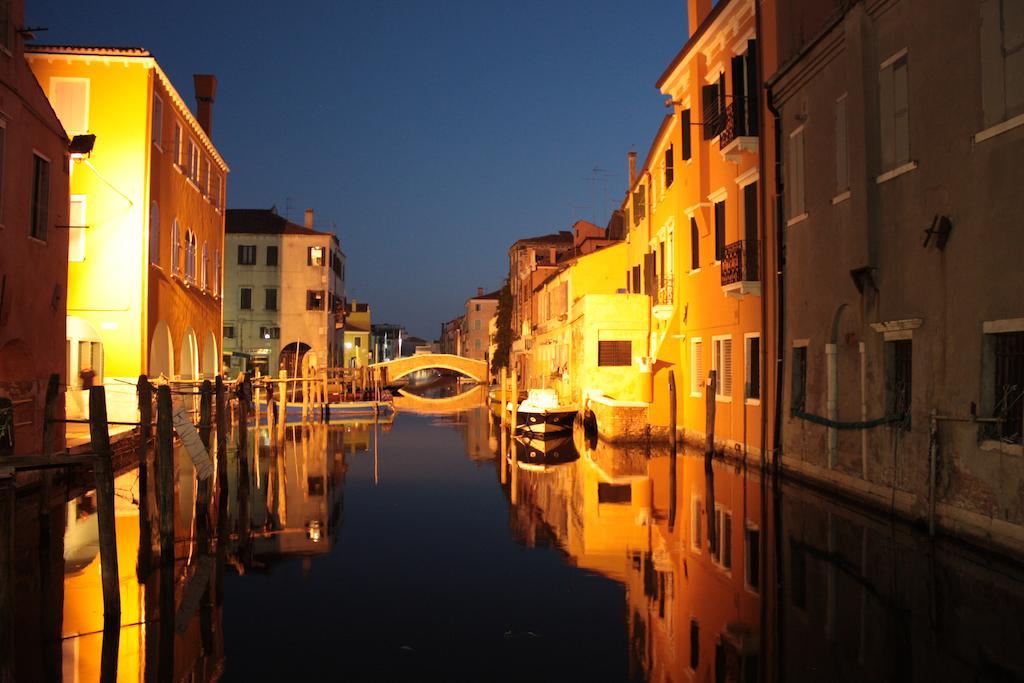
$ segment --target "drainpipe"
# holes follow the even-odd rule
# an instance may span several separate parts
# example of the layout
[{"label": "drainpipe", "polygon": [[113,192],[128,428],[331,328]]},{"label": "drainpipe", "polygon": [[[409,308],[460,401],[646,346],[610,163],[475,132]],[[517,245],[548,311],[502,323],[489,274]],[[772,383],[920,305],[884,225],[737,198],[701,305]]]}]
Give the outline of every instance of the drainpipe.
[{"label": "drainpipe", "polygon": [[784,183],[782,176],[782,132],[781,115],[774,102],[774,96],[771,82],[767,86],[767,106],[774,119],[775,163],[775,203],[776,271],[775,275],[776,283],[776,364],[773,437],[773,467],[778,474],[782,452],[781,428],[783,401],[784,340],[785,300],[785,230],[783,222]]},{"label": "drainpipe", "polygon": [[[838,345],[834,341],[825,345],[827,373],[827,415],[830,421],[838,421],[838,385],[837,350]],[[830,468],[835,468],[838,461],[838,432],[834,426],[828,426],[827,431],[827,436]]]}]

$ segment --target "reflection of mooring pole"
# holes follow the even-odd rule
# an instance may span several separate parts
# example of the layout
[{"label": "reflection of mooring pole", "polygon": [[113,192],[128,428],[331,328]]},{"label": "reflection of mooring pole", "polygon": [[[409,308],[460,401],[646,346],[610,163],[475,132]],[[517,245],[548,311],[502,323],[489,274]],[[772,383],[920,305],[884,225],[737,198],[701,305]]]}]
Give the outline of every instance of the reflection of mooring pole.
[{"label": "reflection of mooring pole", "polygon": [[376,486],[379,482],[378,457],[379,439],[379,422],[375,420],[374,425],[374,483]]},{"label": "reflection of mooring pole", "polygon": [[715,525],[715,506],[713,460],[716,400],[715,395],[717,384],[717,372],[713,369],[710,373],[706,388],[706,437],[705,460],[706,490],[706,508],[709,546],[712,554],[715,554],[718,548],[718,537]]},{"label": "reflection of mooring pole", "polygon": [[670,370],[668,376],[669,410],[669,442],[670,446],[669,461],[669,507],[668,528],[671,533],[674,529],[677,507],[677,434],[677,418],[676,387],[674,371]]}]

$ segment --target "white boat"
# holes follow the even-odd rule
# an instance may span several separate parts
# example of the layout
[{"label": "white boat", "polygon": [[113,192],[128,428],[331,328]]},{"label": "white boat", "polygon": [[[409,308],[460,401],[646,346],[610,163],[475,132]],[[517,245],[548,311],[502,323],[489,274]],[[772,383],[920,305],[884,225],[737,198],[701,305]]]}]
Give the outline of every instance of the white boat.
[{"label": "white boat", "polygon": [[528,394],[527,398],[520,403],[518,408],[516,430],[523,432],[529,432],[540,435],[555,434],[571,431],[578,409],[577,405],[565,405],[559,404],[556,392],[552,389],[531,389]]}]

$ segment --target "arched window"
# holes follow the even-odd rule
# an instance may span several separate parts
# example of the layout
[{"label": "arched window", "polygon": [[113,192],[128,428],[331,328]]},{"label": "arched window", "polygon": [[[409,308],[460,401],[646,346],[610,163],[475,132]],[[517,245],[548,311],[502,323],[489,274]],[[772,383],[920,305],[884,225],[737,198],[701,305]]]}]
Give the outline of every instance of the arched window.
[{"label": "arched window", "polygon": [[179,223],[175,217],[172,225],[171,246],[171,269],[173,274],[180,274],[181,266],[181,240]]},{"label": "arched window", "polygon": [[196,281],[196,238],[194,233],[187,228],[185,242],[185,280],[193,285]]},{"label": "arched window", "polygon": [[149,229],[149,242],[150,262],[159,266],[160,260],[159,256],[160,238],[160,230],[158,205],[156,201],[152,201],[150,206]]},{"label": "arched window", "polygon": [[219,250],[214,250],[214,274],[213,278],[212,289],[214,296],[219,296],[220,292],[221,272],[221,259]]},{"label": "arched window", "polygon": [[208,279],[209,267],[209,260],[208,247],[206,242],[202,245],[201,258],[200,283],[203,289],[207,291],[209,283]]}]

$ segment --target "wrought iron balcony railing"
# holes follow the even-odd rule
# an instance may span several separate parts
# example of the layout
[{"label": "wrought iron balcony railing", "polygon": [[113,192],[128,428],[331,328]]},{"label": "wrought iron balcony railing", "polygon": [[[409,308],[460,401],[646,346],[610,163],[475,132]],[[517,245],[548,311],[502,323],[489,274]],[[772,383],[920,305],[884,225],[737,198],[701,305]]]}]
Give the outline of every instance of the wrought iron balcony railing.
[{"label": "wrought iron balcony railing", "polygon": [[720,149],[724,149],[737,138],[743,137],[758,136],[756,118],[747,110],[748,104],[756,106],[756,102],[750,101],[752,98],[741,98],[733,101],[726,106],[724,114],[725,122],[719,137],[719,143]]},{"label": "wrought iron balcony railing", "polygon": [[722,286],[742,282],[748,282],[759,281],[759,240],[741,240],[724,246],[724,255],[721,267],[721,282]]},{"label": "wrought iron balcony railing", "polygon": [[672,305],[674,302],[674,278],[671,276],[660,278],[659,284],[653,305],[659,306],[664,305]]}]

